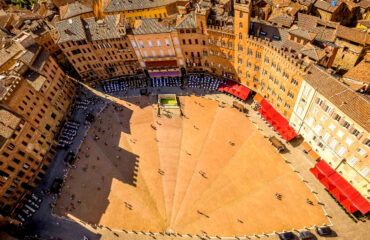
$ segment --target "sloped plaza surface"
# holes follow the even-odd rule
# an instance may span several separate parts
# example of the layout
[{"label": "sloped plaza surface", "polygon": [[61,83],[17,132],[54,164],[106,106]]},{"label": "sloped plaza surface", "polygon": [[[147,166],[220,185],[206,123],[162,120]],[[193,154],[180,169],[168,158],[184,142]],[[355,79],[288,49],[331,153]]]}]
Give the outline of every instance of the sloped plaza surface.
[{"label": "sloped plaza surface", "polygon": [[[251,121],[245,115],[230,107],[216,101],[200,97],[179,97],[183,116],[167,115],[163,114],[159,116],[157,106],[153,97],[136,97],[109,104],[98,116],[90,128],[77,156],[76,168],[72,168],[53,211],[58,215],[119,230],[154,232],[174,232],[184,234],[206,234],[210,236],[242,236],[309,227],[315,225],[330,224],[321,205],[317,204],[317,199],[299,175],[291,168]],[[314,201],[313,205],[307,203],[307,199]],[[280,200],[276,196],[276,192],[282,196]]]}]

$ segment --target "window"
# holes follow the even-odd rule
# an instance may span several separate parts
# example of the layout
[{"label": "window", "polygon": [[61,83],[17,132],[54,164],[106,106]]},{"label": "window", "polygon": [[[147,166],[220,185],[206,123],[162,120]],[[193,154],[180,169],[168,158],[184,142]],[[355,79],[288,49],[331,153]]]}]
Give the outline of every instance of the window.
[{"label": "window", "polygon": [[15,168],[11,166],[8,166],[7,169],[12,172],[16,169]]},{"label": "window", "polygon": [[[131,41],[132,46],[135,48],[137,48],[137,45],[135,41]],[[100,45],[97,46],[100,48]]]},{"label": "window", "polygon": [[156,40],[156,43],[157,47],[161,47],[162,45],[160,40]]},{"label": "window", "polygon": [[366,178],[370,171],[369,167],[367,166],[363,167],[360,171],[360,174],[364,177]]},{"label": "window", "polygon": [[355,156],[351,156],[351,158],[347,161],[348,165],[351,165],[349,166],[354,167],[359,161]]},{"label": "window", "polygon": [[307,122],[308,125],[311,126],[312,126],[314,122],[314,118],[312,117],[310,117]]},{"label": "window", "polygon": [[310,94],[310,89],[307,85],[304,90],[304,95],[307,96],[308,96],[309,92]]},{"label": "window", "polygon": [[292,78],[291,83],[293,86],[297,86],[298,85],[298,81],[294,78]]},{"label": "window", "polygon": [[370,148],[370,139],[365,139],[363,142],[363,144]]},{"label": "window", "polygon": [[353,129],[352,132],[353,135],[357,137],[358,137],[360,133],[357,129]]},{"label": "window", "polygon": [[256,57],[257,59],[261,59],[261,53],[260,52],[256,52]]},{"label": "window", "polygon": [[334,131],[336,128],[336,126],[332,123],[330,123],[329,128],[330,130]]},{"label": "window", "polygon": [[25,173],[21,170],[20,170],[17,175],[19,177],[23,177]]},{"label": "window", "polygon": [[355,142],[353,140],[347,137],[345,141],[348,146],[350,146]]},{"label": "window", "polygon": [[315,134],[320,134],[321,130],[322,130],[322,126],[320,124],[316,125],[316,127],[314,129],[314,131],[317,133]]},{"label": "window", "polygon": [[143,51],[145,57],[148,57],[147,51]]},{"label": "window", "polygon": [[49,131],[51,127],[50,126],[49,124],[46,124],[45,129]]},{"label": "window", "polygon": [[164,54],[164,52],[161,48],[160,50],[160,54],[163,58]]},{"label": "window", "polygon": [[150,51],[152,52],[152,56],[155,57],[156,55],[155,51],[154,50]]},{"label": "window", "polygon": [[243,18],[243,12],[239,12],[239,18]]},{"label": "window", "polygon": [[169,56],[173,56],[173,54],[170,48],[169,50],[168,48]]},{"label": "window", "polygon": [[25,163],[24,162],[23,167],[26,171],[30,166],[29,164]]},{"label": "window", "polygon": [[170,41],[167,39],[165,39],[165,44],[166,46],[170,46]]},{"label": "window", "polygon": [[179,43],[178,38],[174,38],[175,45],[179,45]]},{"label": "window", "polygon": [[290,105],[287,103],[285,103],[285,108],[290,109]]},{"label": "window", "polygon": [[330,144],[329,143],[330,148],[335,149],[335,148],[338,144],[338,141],[335,139],[333,139]]},{"label": "window", "polygon": [[298,107],[297,111],[297,115],[301,115],[303,111],[303,108],[302,107]]},{"label": "window", "polygon": [[327,121],[327,117],[324,115],[322,115],[320,119],[321,122],[325,123]]},{"label": "window", "polygon": [[52,113],[51,116],[54,120],[56,118],[56,114],[54,113]]},{"label": "window", "polygon": [[339,122],[341,120],[341,116],[337,114],[334,114],[333,117],[335,121]]},{"label": "window", "polygon": [[148,45],[149,47],[153,47],[153,44],[151,40],[148,40]]},{"label": "window", "polygon": [[340,138],[343,138],[344,134],[345,133],[340,130],[339,129],[336,135]]},{"label": "window", "polygon": [[242,29],[243,27],[243,25],[240,21],[239,26],[239,28]]},{"label": "window", "polygon": [[330,137],[330,135],[327,131],[322,138],[325,143],[327,143]]},{"label": "window", "polygon": [[361,156],[366,157],[367,156],[367,152],[361,148],[357,148],[356,150]]},{"label": "window", "polygon": [[342,125],[344,128],[348,129],[350,126],[350,124],[346,121],[344,121]]},{"label": "window", "polygon": [[347,151],[347,149],[343,146],[342,146],[338,149],[337,154],[342,157],[344,156],[344,155]]}]

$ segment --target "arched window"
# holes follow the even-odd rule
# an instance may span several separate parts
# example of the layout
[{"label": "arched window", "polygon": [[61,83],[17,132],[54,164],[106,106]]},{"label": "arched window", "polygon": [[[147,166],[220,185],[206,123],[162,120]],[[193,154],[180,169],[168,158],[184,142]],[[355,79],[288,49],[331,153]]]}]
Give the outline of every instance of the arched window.
[{"label": "arched window", "polygon": [[242,33],[239,33],[239,40],[242,40],[243,38]]},{"label": "arched window", "polygon": [[243,25],[240,21],[239,26],[239,28],[242,29],[243,27]]}]

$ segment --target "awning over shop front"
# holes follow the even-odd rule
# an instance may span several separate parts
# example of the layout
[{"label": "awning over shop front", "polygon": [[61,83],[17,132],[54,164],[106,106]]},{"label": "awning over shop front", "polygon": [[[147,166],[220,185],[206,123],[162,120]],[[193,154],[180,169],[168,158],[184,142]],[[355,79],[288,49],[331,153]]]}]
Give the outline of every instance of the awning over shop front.
[{"label": "awning over shop front", "polygon": [[149,72],[149,76],[152,78],[157,77],[172,77],[179,76],[181,75],[179,71],[159,71],[157,72]]},{"label": "awning over shop front", "polygon": [[146,67],[151,68],[168,67],[177,67],[177,61],[175,60],[165,60],[163,61],[146,61],[145,63]]},{"label": "awning over shop front", "polygon": [[260,102],[260,104],[261,108],[257,110],[265,120],[269,122],[272,127],[281,135],[284,140],[289,141],[298,136],[294,129],[290,126],[288,121],[279,113],[264,99]]},{"label": "awning over shop front", "polygon": [[316,168],[311,168],[310,171],[314,174],[316,178],[320,180],[326,176],[323,174],[315,167]]},{"label": "awning over shop front", "polygon": [[242,85],[237,83],[230,80],[227,80],[226,83],[223,83],[219,84],[219,86],[218,91],[223,92],[225,92],[233,95],[243,100],[246,100],[250,92],[250,90]]},{"label": "awning over shop front", "polygon": [[316,168],[322,173],[326,176],[328,177],[334,173],[336,172],[324,161],[322,160],[320,161],[316,164]]},{"label": "awning over shop front", "polygon": [[319,161],[315,167],[310,169],[310,170],[315,176],[325,187],[340,203],[349,213],[353,213],[359,211],[363,214],[367,214],[370,210],[370,203],[350,184],[340,175],[333,169],[323,160]]},{"label": "awning over shop front", "polygon": [[256,103],[262,103],[260,102],[264,99],[263,98],[260,94],[256,93],[256,95],[254,97],[254,101],[258,102]]},{"label": "awning over shop front", "polygon": [[304,149],[307,153],[311,151],[312,149],[310,145],[306,142],[303,142],[302,145]]},{"label": "awning over shop front", "polygon": [[316,161],[320,159],[320,156],[313,150],[309,151],[308,154],[312,157],[314,161]]}]

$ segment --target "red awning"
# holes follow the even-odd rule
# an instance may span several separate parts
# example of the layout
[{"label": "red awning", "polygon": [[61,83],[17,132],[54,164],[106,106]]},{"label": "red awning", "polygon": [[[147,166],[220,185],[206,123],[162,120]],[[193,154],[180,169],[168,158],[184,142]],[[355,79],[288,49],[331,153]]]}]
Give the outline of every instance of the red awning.
[{"label": "red awning", "polygon": [[[320,181],[333,195],[347,210],[350,214],[358,210],[363,214],[367,214],[370,210],[370,203],[350,184],[340,175],[332,169],[323,159],[316,164],[316,168],[325,176]],[[313,168],[309,170],[316,176],[317,174]]]},{"label": "red awning", "polygon": [[177,67],[177,61],[175,60],[165,60],[163,61],[146,61],[145,63],[146,67],[154,68],[157,67]]},{"label": "red awning", "polygon": [[328,177],[334,173],[335,171],[323,160],[319,161],[316,165],[316,166],[324,175]]},{"label": "red awning", "polygon": [[335,187],[336,186],[332,184],[327,177],[325,177],[320,180],[320,181],[325,187],[327,189],[330,191],[332,191]]},{"label": "red awning", "polygon": [[310,169],[311,173],[313,173],[315,177],[319,180],[320,180],[325,177],[315,166],[314,168],[312,168]]},{"label": "red awning", "polygon": [[[335,188],[330,191],[335,198],[340,202],[345,201],[343,200],[347,199],[345,195],[337,188]],[[330,179],[329,180],[330,182]]]},{"label": "red awning", "polygon": [[359,195],[359,196],[353,199],[351,199],[353,204],[361,213],[365,215],[366,214],[369,212],[370,212],[370,203],[361,195]]},{"label": "red awning", "polygon": [[351,186],[342,176],[337,173],[333,173],[329,178],[329,180],[333,182],[342,193],[349,199],[355,199],[356,197],[360,195],[360,193]]},{"label": "red awning", "polygon": [[227,79],[226,84],[219,84],[219,86],[218,91],[222,92],[226,92],[235,96],[243,100],[246,100],[250,92],[250,89],[232,81],[228,80]]},{"label": "red awning", "polygon": [[262,117],[264,117],[274,128],[282,137],[284,140],[289,141],[298,136],[294,129],[290,126],[288,121],[281,115],[264,99],[259,103],[263,112],[265,112],[265,114],[261,113]]},{"label": "red awning", "polygon": [[351,214],[357,211],[358,210],[353,204],[350,200],[346,199],[342,201],[340,201],[340,202],[343,207]]}]

